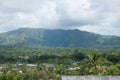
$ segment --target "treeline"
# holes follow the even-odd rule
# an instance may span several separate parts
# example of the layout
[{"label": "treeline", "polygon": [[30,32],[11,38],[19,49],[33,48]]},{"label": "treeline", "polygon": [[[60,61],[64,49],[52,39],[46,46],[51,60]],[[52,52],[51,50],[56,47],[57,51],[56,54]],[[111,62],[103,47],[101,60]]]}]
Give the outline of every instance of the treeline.
[{"label": "treeline", "polygon": [[119,62],[120,54],[120,50],[118,49],[100,49],[86,48],[88,49],[84,48],[38,48],[22,47],[17,47],[13,48],[5,47],[1,47],[0,50],[0,61],[1,65],[3,63],[14,63],[18,62],[25,63],[35,63],[48,62],[52,60],[53,62],[58,61],[65,59],[70,59],[74,62],[83,60],[87,58],[89,54],[93,54],[93,53],[98,55],[103,58],[104,58],[113,63],[117,63]]},{"label": "treeline", "polygon": [[[0,48],[0,65],[2,69],[0,71],[0,80],[41,80],[39,79],[48,80],[50,79],[57,80],[55,79],[60,80],[60,76],[63,75],[113,75],[115,76],[120,75],[120,49],[105,49],[81,48],[40,48],[22,47],[4,47]],[[34,64],[37,66],[27,66],[27,64]],[[13,76],[14,74],[18,74],[14,76]],[[7,79],[8,78],[10,79]]]}]

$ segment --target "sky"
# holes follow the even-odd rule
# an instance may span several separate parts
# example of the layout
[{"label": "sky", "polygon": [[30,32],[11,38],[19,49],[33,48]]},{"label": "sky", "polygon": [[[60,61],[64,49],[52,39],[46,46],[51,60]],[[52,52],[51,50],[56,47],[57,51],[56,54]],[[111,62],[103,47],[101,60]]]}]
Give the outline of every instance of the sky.
[{"label": "sky", "polygon": [[17,29],[23,27],[37,28],[56,29],[77,29],[92,32],[105,35],[115,35],[120,36],[120,0],[0,0],[0,32],[4,32]]}]

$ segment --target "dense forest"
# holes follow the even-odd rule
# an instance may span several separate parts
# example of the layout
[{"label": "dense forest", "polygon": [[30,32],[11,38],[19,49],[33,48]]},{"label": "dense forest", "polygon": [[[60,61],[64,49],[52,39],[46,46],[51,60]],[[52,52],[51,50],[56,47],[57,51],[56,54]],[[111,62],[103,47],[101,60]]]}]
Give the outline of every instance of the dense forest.
[{"label": "dense forest", "polygon": [[112,75],[116,76],[120,75],[120,49],[104,48],[105,49],[99,48],[61,48],[57,47],[59,48],[37,47],[0,47],[0,80],[51,80],[49,79],[56,80],[61,80],[61,76],[64,75],[101,75],[105,76],[108,75]]},{"label": "dense forest", "polygon": [[70,30],[58,29],[49,29],[33,28],[21,28],[16,30],[15,30],[4,33],[0,33],[0,46],[24,46],[31,47],[29,46],[36,47],[44,46],[51,47],[86,47],[84,48],[89,47],[118,47],[119,49],[120,45],[120,37],[118,36],[112,36],[108,35],[110,36],[101,35],[94,33],[83,31],[81,31],[77,29]]}]

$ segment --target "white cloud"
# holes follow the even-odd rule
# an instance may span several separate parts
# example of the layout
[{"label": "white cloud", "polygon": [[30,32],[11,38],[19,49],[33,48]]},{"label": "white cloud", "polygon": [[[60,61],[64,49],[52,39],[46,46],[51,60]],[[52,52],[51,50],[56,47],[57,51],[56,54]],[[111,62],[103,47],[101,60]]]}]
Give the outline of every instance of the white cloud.
[{"label": "white cloud", "polygon": [[58,3],[58,9],[60,17],[60,25],[64,25],[62,26],[66,25],[66,21],[68,26],[69,23],[70,26],[77,25],[83,25],[95,23],[93,21],[96,17],[97,15],[94,10],[93,10],[89,7],[91,7],[91,2],[90,4],[89,0],[60,0]]},{"label": "white cloud", "polygon": [[117,28],[111,27],[111,26],[107,28],[108,27],[105,28],[106,25],[96,25],[98,26],[94,25],[94,26],[89,25],[85,25],[85,26],[76,27],[79,29],[85,31],[97,33],[104,35],[107,35],[105,34],[110,35],[118,35],[119,37],[120,33],[118,26]]},{"label": "white cloud", "polygon": [[68,29],[77,28],[79,29],[98,33],[103,34],[120,35],[120,22],[119,24],[120,18],[120,1],[118,0],[0,0],[0,32],[12,30],[17,28],[26,26],[28,27],[32,27],[37,28],[35,27],[44,28],[53,28],[51,29],[57,28],[61,28]]},{"label": "white cloud", "polygon": [[48,2],[43,5],[45,6],[43,6],[39,9],[31,13],[27,13],[19,12],[18,15],[21,22],[21,25],[30,27],[34,27],[47,28],[45,27],[50,28],[55,28],[53,27],[57,26],[58,17],[56,11],[55,12],[56,6],[57,5],[53,2]]}]

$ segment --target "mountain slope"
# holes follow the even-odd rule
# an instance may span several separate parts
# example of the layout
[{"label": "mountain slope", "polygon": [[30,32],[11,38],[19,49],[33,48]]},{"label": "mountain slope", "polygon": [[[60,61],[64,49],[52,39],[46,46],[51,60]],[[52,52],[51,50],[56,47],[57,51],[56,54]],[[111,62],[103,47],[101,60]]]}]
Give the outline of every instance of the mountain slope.
[{"label": "mountain slope", "polygon": [[58,47],[120,47],[120,37],[112,36],[105,36],[97,34],[91,33],[84,31],[80,31],[76,29],[72,30],[67,30],[57,29],[53,30],[37,28],[20,28],[20,29],[12,31],[10,31],[6,33],[1,33],[0,36],[0,45],[3,46],[41,46]]}]

